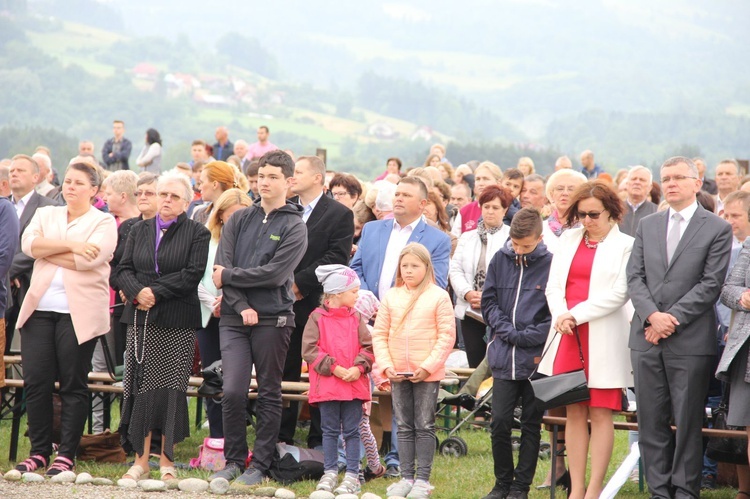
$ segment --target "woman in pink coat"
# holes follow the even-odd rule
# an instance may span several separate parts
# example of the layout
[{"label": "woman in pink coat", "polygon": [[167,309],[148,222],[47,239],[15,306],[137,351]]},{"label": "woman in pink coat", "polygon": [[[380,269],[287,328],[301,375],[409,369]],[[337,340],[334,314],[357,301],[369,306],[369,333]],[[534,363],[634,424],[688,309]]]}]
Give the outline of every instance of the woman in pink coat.
[{"label": "woman in pink coat", "polygon": [[97,166],[77,161],[68,167],[61,191],[68,206],[51,206],[38,209],[22,237],[22,251],[35,260],[30,287],[21,307],[17,324],[22,333],[22,352],[31,455],[15,468],[23,473],[47,468],[52,452],[52,427],[53,421],[52,398],[55,381],[59,380],[62,405],[60,446],[56,458],[46,471],[48,477],[73,469],[76,451],[84,428],[89,402],[87,378],[97,337],[109,332],[109,264],[118,239],[115,218],[92,207],[92,201],[98,192],[101,181]]}]

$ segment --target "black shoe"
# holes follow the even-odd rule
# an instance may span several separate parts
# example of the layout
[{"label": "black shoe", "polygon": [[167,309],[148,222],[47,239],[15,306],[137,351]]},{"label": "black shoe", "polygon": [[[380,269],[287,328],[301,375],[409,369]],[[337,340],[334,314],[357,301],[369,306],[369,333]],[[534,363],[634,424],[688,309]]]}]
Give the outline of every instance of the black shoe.
[{"label": "black shoe", "polygon": [[506,497],[508,499],[528,499],[528,492],[524,491],[516,490],[511,490]]},{"label": "black shoe", "polygon": [[252,486],[257,485],[267,480],[266,476],[262,471],[258,470],[251,466],[246,469],[244,473],[232,483],[245,486]]},{"label": "black shoe", "polygon": [[401,472],[400,467],[395,465],[391,465],[386,468],[386,471],[384,475],[387,478],[400,478],[401,476]]},{"label": "black shoe", "polygon": [[508,490],[503,487],[496,486],[482,499],[506,499],[508,496]]},{"label": "black shoe", "polygon": [[234,480],[239,477],[243,473],[243,469],[238,463],[232,462],[228,462],[224,469],[220,470],[213,474],[208,478],[209,482],[218,479],[224,479],[231,483]]},{"label": "black shoe", "polygon": [[715,475],[707,474],[702,477],[700,488],[703,490],[712,490],[716,489],[716,479]]}]

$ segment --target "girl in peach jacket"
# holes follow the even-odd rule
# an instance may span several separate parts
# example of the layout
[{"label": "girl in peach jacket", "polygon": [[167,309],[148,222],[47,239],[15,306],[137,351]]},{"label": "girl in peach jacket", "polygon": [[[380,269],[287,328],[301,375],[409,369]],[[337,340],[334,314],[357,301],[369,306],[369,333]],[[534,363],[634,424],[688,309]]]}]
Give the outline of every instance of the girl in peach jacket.
[{"label": "girl in peach jacket", "polygon": [[[429,497],[433,488],[429,482],[435,447],[435,411],[440,380],[445,376],[444,364],[455,342],[455,323],[451,301],[447,292],[435,284],[433,267],[428,250],[422,244],[410,243],[401,251],[396,276],[395,286],[385,294],[379,310],[373,332],[373,348],[378,369],[391,381],[394,412],[396,417],[402,480],[388,487],[388,496],[397,496],[417,499]],[[415,474],[415,457],[419,464]]]}]

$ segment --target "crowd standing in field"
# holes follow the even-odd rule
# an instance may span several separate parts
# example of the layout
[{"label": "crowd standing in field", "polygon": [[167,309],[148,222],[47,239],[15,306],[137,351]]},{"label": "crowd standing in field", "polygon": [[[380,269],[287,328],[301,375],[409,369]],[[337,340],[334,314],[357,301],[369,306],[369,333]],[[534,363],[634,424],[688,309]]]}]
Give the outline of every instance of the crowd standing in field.
[{"label": "crowd standing in field", "polygon": [[[493,375],[491,436],[495,478],[485,499],[524,498],[533,485],[543,413],[529,378],[584,370],[590,400],[548,410],[550,415],[567,416],[566,432],[552,448],[566,448],[567,459],[557,456],[543,489],[553,474],[575,499],[600,497],[614,442],[613,414],[624,409],[628,389],[635,393],[644,475],[652,497],[699,497],[702,489],[715,488],[717,463],[706,457],[701,433],[706,407],[715,407],[729,388],[729,424],[749,425],[750,207],[750,184],[735,159],[719,161],[713,181],[702,158],[671,157],[655,171],[637,164],[609,175],[589,149],[581,153],[579,169],[564,155],[546,178],[528,156],[504,169],[488,160],[452,165],[442,144],[432,146],[422,166],[406,167],[398,157],[387,158],[384,172],[370,182],[345,171],[331,172],[318,156],[298,156],[271,143],[269,127],[258,127],[256,142],[230,141],[227,127],[217,127],[214,143],[196,138],[181,164],[162,163],[162,137],[156,129],[148,129],[138,155],[118,119],[99,156],[85,139],[57,184],[50,151],[42,146],[0,163],[0,356],[20,344],[31,450],[15,469],[53,476],[73,469],[88,407],[87,374],[106,365],[99,337],[110,336],[116,364],[124,365],[124,396],[119,430],[124,448],[137,456],[123,477],[137,480],[149,469],[149,454],[158,453],[161,479],[177,479],[172,448],[190,434],[185,393],[196,358],[204,368],[222,360],[223,398],[205,404],[210,437],[224,439],[225,467],[210,478],[252,486],[268,481],[276,443],[294,444],[300,404],[282,407],[282,383],[310,375],[308,448],[323,450],[325,471],[316,488],[338,494],[359,492],[362,481],[388,476],[387,495],[419,499],[441,494],[430,484],[438,391],[450,352],[463,351],[467,368],[487,363]],[[390,451],[381,462],[369,422],[372,389],[392,392],[393,414]],[[257,381],[256,438],[249,464],[246,423],[248,389],[253,378]],[[60,443],[52,446],[52,394],[57,380],[62,407]],[[520,402],[520,450],[514,467],[510,434]],[[750,469],[738,464],[739,496],[750,496]],[[100,411],[94,411],[95,431],[103,430]],[[0,387],[6,370],[0,361]]]}]

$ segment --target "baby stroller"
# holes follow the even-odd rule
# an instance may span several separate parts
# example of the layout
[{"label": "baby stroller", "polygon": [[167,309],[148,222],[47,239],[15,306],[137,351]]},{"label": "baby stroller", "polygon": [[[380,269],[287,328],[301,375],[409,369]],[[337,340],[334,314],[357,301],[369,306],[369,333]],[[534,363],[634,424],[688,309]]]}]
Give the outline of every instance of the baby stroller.
[{"label": "baby stroller", "polygon": [[[489,430],[491,424],[492,392],[491,371],[485,358],[482,363],[478,366],[458,393],[454,394],[442,389],[439,391],[436,419],[441,418],[447,423],[455,421],[455,425],[451,427],[447,425],[438,428],[448,432],[448,436],[441,442],[436,435],[437,452],[442,455],[456,457],[465,456],[468,452],[468,446],[465,440],[456,434],[466,423]],[[511,440],[514,452],[520,448],[520,418],[521,410],[520,406],[514,409],[514,422]],[[551,455],[550,443],[542,441],[540,444],[539,459],[549,459]],[[456,415],[447,415],[451,407],[456,407]],[[475,420],[478,414],[486,417],[480,421]],[[469,411],[462,417],[461,409]]]}]

